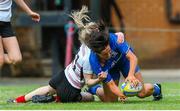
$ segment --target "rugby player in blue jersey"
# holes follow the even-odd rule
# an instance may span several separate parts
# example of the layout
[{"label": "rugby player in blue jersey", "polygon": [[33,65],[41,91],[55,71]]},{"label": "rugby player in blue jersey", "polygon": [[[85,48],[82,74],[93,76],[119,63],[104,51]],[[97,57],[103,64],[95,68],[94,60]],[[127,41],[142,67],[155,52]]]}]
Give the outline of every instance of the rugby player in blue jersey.
[{"label": "rugby player in blue jersey", "polygon": [[[116,35],[111,33],[109,34],[105,25],[101,24],[102,23],[91,22],[91,20],[87,14],[88,12],[87,8],[82,8],[81,11],[77,11],[73,12],[71,17],[73,18],[79,29],[79,35],[80,41],[81,41],[87,45],[92,50],[90,56],[90,61],[91,67],[95,76],[99,77],[103,76],[105,78],[100,81],[98,81],[98,83],[102,81],[103,81],[103,87],[104,91],[99,85],[96,85],[90,88],[89,91],[90,92],[99,96],[101,100],[106,101],[117,101],[117,96],[119,95],[123,96],[119,90],[118,85],[120,77],[120,71],[126,79],[126,81],[132,82],[135,86],[140,82],[144,83],[143,82],[142,76],[140,72],[140,70],[137,64],[137,58],[132,49],[127,42],[123,40],[118,38]],[[154,85],[146,83],[147,84],[143,84],[143,89],[138,95],[138,97],[143,98],[152,95],[154,96],[154,100],[160,100],[162,97],[160,84],[154,84]],[[93,73],[92,75],[88,74],[89,75],[85,75],[86,81],[89,82],[93,76]],[[124,34],[122,32],[121,35],[123,39]]]},{"label": "rugby player in blue jersey", "polygon": [[[118,86],[121,72],[125,79],[125,81],[131,82],[136,86],[139,82],[143,83],[143,88],[140,93],[138,93],[137,97],[142,98],[147,97],[153,95],[155,101],[162,99],[161,86],[160,84],[156,84],[144,83],[143,82],[142,74],[141,74],[139,66],[137,65],[138,61],[138,60],[133,50],[130,46],[126,41],[119,42],[116,35],[108,32],[107,30],[101,31],[100,29],[96,29],[98,30],[91,32],[91,34],[86,43],[87,43],[88,47],[92,50],[90,56],[90,61],[91,67],[94,73],[98,76],[102,74],[107,74],[107,78],[103,80],[103,83],[107,83],[103,85],[105,95],[109,95],[110,99],[115,100],[117,100],[117,97],[113,94],[111,90],[106,90],[110,88],[106,85],[113,80],[114,80],[116,85]],[[95,86],[91,91],[95,93],[99,86]],[[104,28],[105,30],[105,25]]]}]

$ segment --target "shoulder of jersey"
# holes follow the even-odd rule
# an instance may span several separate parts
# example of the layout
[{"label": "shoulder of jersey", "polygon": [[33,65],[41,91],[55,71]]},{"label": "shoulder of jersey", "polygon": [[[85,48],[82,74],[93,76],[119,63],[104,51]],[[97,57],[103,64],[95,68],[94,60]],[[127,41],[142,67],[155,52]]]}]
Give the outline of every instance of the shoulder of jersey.
[{"label": "shoulder of jersey", "polygon": [[124,34],[121,32],[116,33],[114,34],[117,35],[117,43],[119,44],[123,43],[125,38],[124,39]]}]

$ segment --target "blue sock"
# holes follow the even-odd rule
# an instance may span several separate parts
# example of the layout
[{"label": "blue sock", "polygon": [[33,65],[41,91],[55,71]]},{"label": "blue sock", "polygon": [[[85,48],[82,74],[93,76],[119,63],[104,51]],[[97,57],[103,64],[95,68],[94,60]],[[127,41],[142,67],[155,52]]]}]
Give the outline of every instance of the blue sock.
[{"label": "blue sock", "polygon": [[156,96],[160,94],[160,89],[158,85],[156,84],[154,84],[154,89],[153,96]]},{"label": "blue sock", "polygon": [[95,85],[89,88],[88,91],[90,93],[94,95],[95,95],[98,88],[102,86],[98,84],[96,85]]}]

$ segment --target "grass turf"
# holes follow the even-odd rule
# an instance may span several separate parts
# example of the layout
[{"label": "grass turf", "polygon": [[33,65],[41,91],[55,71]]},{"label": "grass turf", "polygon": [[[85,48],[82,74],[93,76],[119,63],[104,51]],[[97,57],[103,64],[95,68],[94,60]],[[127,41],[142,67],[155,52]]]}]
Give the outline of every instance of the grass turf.
[{"label": "grass turf", "polygon": [[162,89],[164,98],[160,101],[152,101],[152,96],[144,99],[140,99],[136,97],[134,97],[128,98],[128,101],[124,103],[119,102],[111,103],[104,103],[99,101],[87,103],[56,103],[40,104],[36,104],[31,102],[20,104],[8,104],[6,103],[7,99],[17,97],[17,96],[25,94],[30,91],[34,90],[34,89],[40,87],[36,85],[22,85],[16,86],[18,85],[5,86],[1,86],[0,84],[0,110],[10,109],[17,110],[34,110],[32,109],[55,110],[140,110],[138,109],[145,110],[173,110],[180,109],[180,83],[170,82],[168,83],[162,83]]}]

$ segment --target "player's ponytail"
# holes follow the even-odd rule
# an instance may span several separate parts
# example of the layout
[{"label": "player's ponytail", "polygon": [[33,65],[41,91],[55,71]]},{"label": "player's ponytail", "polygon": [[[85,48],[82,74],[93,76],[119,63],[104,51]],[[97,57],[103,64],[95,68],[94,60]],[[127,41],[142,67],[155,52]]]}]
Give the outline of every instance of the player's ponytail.
[{"label": "player's ponytail", "polygon": [[88,8],[85,6],[83,6],[81,10],[75,11],[72,12],[70,16],[70,18],[71,16],[78,27],[80,29],[85,28],[85,23],[84,25],[83,21],[86,22],[90,22],[90,18],[87,14],[88,12]]},{"label": "player's ponytail", "polygon": [[99,28],[97,23],[93,22],[91,22],[91,20],[89,16],[86,14],[89,12],[87,7],[85,6],[84,5],[80,11],[73,11],[70,16],[70,18],[71,16],[78,27],[79,29],[79,39],[81,42],[86,44],[87,39],[89,38],[91,33],[93,32],[91,31],[99,31],[98,27]]}]

